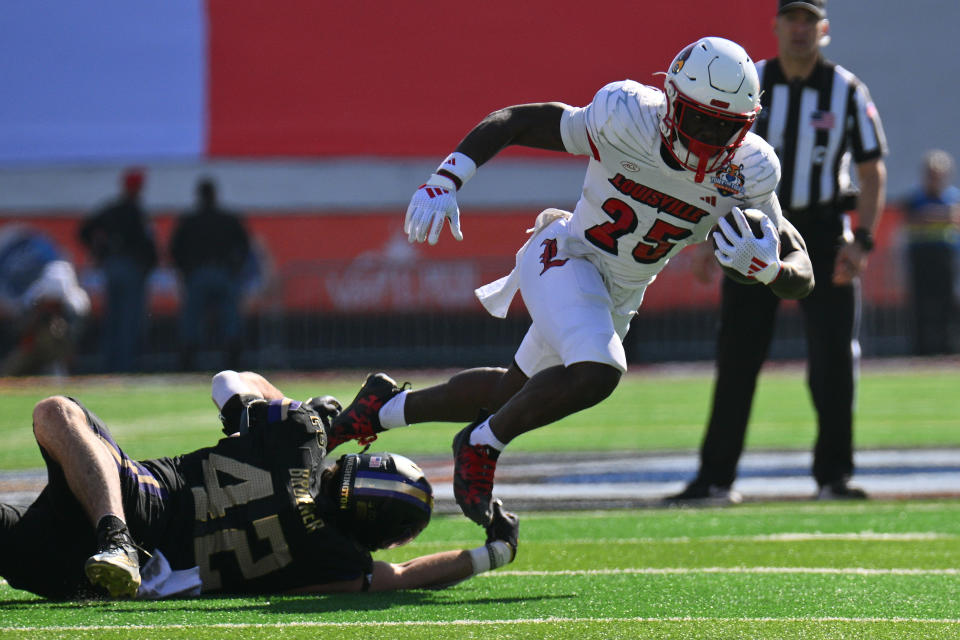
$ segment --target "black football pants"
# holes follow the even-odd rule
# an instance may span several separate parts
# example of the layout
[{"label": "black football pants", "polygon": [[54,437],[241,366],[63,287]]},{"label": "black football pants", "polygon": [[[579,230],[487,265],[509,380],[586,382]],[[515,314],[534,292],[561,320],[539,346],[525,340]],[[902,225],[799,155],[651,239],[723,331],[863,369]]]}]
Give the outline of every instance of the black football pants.
[{"label": "black football pants", "polygon": [[[830,282],[834,253],[830,251],[818,257],[812,253],[816,282],[815,291],[798,303],[804,319],[808,361],[807,380],[818,420],[818,435],[814,450],[812,474],[819,485],[847,479],[853,472],[852,430],[854,397],[859,361],[858,331],[860,303],[858,282],[852,286],[835,286]],[[701,465],[698,482],[729,487],[733,483],[742,451],[758,375],[769,351],[779,299],[765,285],[739,285],[727,277],[722,280],[721,315],[716,358],[716,375],[711,416],[701,449]]]}]

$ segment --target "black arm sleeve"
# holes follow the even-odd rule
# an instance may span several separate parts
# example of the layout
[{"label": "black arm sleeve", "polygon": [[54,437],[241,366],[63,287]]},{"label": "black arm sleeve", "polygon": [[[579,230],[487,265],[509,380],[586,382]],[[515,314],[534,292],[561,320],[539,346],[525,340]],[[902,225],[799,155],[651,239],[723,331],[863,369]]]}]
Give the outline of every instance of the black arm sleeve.
[{"label": "black arm sleeve", "polygon": [[779,276],[768,285],[771,291],[780,298],[787,299],[798,299],[806,297],[813,290],[815,283],[813,269],[804,239],[796,228],[784,217],[781,221],[780,233],[782,269]]},{"label": "black arm sleeve", "polygon": [[565,151],[560,131],[560,120],[565,105],[555,102],[511,106],[491,113],[472,129],[459,144],[456,150],[470,157],[479,167],[507,146],[516,145],[555,151]]}]

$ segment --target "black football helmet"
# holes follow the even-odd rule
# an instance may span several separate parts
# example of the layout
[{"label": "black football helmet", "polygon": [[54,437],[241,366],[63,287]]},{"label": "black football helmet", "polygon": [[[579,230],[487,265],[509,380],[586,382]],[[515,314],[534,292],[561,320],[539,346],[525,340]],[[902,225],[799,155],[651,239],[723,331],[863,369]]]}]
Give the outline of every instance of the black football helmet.
[{"label": "black football helmet", "polygon": [[388,453],[345,454],[338,460],[338,467],[332,479],[333,498],[337,506],[337,525],[363,546],[371,550],[390,548],[406,544],[418,535],[429,523],[433,506],[432,488],[420,467],[404,456]]}]

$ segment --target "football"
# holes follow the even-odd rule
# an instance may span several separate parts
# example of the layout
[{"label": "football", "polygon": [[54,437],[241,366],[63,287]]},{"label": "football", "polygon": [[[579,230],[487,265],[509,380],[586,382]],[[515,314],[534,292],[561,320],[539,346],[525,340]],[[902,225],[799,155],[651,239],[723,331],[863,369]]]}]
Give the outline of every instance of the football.
[{"label": "football", "polygon": [[[747,220],[750,228],[756,238],[761,238],[763,234],[761,223],[765,215],[760,211],[756,209],[743,209],[742,211]],[[743,284],[757,284],[760,282],[754,278],[750,278],[733,269],[719,265],[725,276],[736,282]],[[723,216],[735,233],[739,233],[739,228],[737,224],[732,211]],[[710,231],[708,237],[714,250],[718,249],[713,235],[714,232],[719,231],[718,225],[714,225]]]}]

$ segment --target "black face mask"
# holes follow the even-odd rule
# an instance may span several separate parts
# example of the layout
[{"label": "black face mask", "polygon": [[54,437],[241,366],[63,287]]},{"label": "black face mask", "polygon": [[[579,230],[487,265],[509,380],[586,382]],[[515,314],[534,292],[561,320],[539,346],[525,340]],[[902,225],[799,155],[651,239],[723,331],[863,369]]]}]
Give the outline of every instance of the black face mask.
[{"label": "black face mask", "polygon": [[[723,147],[745,126],[746,120],[709,114],[679,100],[677,104],[679,112],[677,119],[679,132],[685,136],[706,145],[717,147]],[[682,143],[686,141],[681,138]]]}]

